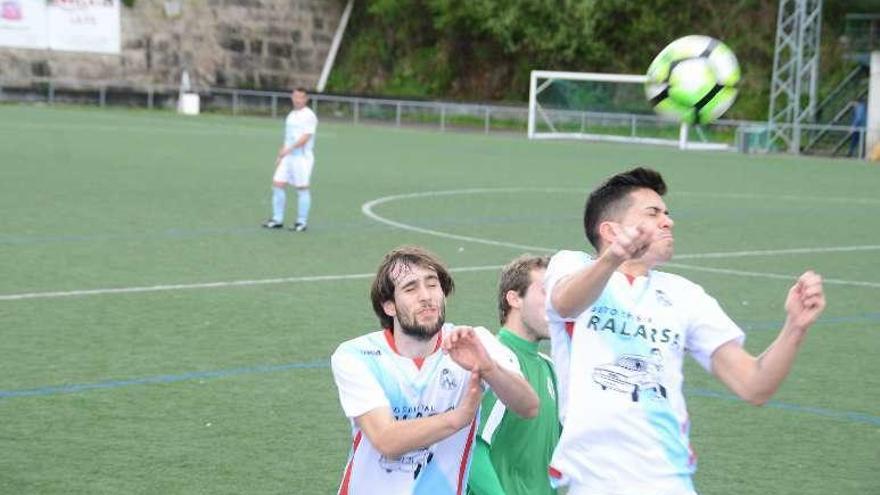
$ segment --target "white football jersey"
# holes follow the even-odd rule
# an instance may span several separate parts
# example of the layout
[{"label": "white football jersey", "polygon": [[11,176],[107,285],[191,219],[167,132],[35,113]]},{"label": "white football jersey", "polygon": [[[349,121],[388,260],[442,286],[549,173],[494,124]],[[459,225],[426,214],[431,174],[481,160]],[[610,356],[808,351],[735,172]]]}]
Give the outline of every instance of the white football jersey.
[{"label": "white football jersey", "polygon": [[[445,353],[438,349],[421,362],[400,355],[396,352],[391,332],[387,330],[372,333],[342,343],[332,355],[331,364],[344,414],[351,419],[353,442],[339,491],[343,495],[386,493],[393,494],[461,494],[465,491],[473,444],[480,415],[478,410],[472,423],[449,437],[425,448],[409,452],[396,459],[389,459],[380,454],[356,425],[353,419],[379,407],[389,407],[397,420],[407,420],[440,414],[457,407],[469,381],[470,372],[460,367]],[[483,327],[476,327],[477,334],[490,356],[503,367],[522,376],[516,356]],[[455,327],[447,323],[441,330],[445,333]]]},{"label": "white football jersey", "polygon": [[284,145],[289,146],[295,143],[304,134],[310,134],[311,136],[304,146],[297,148],[293,151],[292,155],[312,154],[314,146],[316,131],[318,120],[314,112],[307,105],[301,109],[290,111],[285,121]]},{"label": "white football jersey", "polygon": [[563,319],[552,307],[549,296],[560,279],[594,262],[585,252],[561,251],[551,258],[546,277],[548,319],[551,323],[552,348],[560,386],[560,397],[565,396],[565,418],[563,432],[551,463],[551,473],[561,485],[570,482],[588,492],[603,495],[693,493],[691,477],[696,468],[696,459],[689,445],[689,420],[682,388],[684,355],[689,352],[705,369],[710,370],[712,353],[721,345],[732,340],[744,341],[744,333],[701,287],[677,275],[654,271],[630,281],[623,273],[615,272],[597,301],[574,320]]}]

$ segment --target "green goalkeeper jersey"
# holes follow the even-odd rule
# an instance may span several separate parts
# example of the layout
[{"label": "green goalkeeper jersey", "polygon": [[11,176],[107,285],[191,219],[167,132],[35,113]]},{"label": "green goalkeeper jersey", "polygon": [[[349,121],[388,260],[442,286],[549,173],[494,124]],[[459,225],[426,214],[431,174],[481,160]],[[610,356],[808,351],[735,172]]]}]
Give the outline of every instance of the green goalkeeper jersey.
[{"label": "green goalkeeper jersey", "polygon": [[538,415],[531,419],[524,419],[509,410],[490,392],[485,395],[482,403],[480,428],[473,456],[468,483],[468,494],[473,495],[540,495],[557,493],[550,486],[547,468],[561,432],[559,420],[556,387],[556,378],[550,359],[538,352],[538,344],[525,340],[505,328],[501,328],[497,336],[499,340],[516,354],[523,375],[533,387],[540,401]]}]

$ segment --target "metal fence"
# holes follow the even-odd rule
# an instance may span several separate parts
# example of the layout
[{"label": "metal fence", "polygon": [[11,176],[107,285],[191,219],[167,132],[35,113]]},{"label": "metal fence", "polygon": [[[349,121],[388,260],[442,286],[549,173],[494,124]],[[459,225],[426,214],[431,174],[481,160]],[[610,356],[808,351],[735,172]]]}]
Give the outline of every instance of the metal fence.
[{"label": "metal fence", "polygon": [[[526,134],[528,123],[528,109],[526,105],[515,106],[429,101],[418,101],[311,94],[312,107],[322,120],[425,128],[441,131],[458,131]],[[43,78],[36,78],[26,81],[0,80],[0,102],[27,102],[32,103],[86,105],[175,110],[181,93],[176,86],[137,86],[116,82],[89,82]],[[618,140],[650,142],[654,139],[677,139],[679,125],[653,115],[547,109],[540,130],[570,134],[608,136]],[[236,116],[260,116],[276,118],[286,113],[290,107],[289,93],[282,92],[219,88],[193,88],[199,94],[201,111]],[[751,153],[786,152],[782,146],[770,142],[767,122],[727,120],[721,120],[691,129],[690,142],[723,143],[728,149]],[[859,158],[864,156],[864,128],[856,129],[846,126],[801,125],[802,143],[809,143],[804,153],[831,156],[846,156],[852,149]]]}]

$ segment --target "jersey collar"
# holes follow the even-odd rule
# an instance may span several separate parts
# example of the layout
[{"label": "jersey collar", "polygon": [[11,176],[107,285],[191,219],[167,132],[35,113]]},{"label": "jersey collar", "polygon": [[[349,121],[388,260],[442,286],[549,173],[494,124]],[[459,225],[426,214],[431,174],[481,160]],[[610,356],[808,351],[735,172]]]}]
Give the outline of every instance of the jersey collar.
[{"label": "jersey collar", "polygon": [[[391,329],[384,329],[384,334],[386,341],[393,352],[398,355],[402,356],[396,347],[396,344],[394,340],[394,335]],[[441,329],[437,336],[435,346],[429,354],[428,357],[434,354],[440,347],[443,338]],[[421,369],[425,359],[425,357],[419,357],[415,358],[411,358],[418,369]]]},{"label": "jersey collar", "polygon": [[498,340],[510,347],[529,353],[535,354],[538,352],[539,342],[532,342],[519,336],[506,327],[502,327],[498,333]]}]

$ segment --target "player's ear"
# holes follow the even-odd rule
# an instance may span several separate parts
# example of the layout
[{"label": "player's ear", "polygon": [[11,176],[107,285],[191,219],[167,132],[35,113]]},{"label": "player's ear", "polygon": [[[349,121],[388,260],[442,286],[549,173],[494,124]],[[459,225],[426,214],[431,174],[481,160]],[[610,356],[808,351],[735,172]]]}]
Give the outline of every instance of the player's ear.
[{"label": "player's ear", "polygon": [[393,318],[396,317],[396,307],[394,301],[390,300],[382,303],[383,310],[388,316]]},{"label": "player's ear", "polygon": [[606,220],[600,223],[597,229],[598,233],[599,233],[600,243],[602,247],[607,246],[613,243],[616,238],[616,230],[620,226],[615,222]]},{"label": "player's ear", "polygon": [[505,294],[505,299],[508,305],[512,308],[521,309],[522,303],[521,299],[518,293],[514,290],[508,290]]}]

